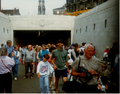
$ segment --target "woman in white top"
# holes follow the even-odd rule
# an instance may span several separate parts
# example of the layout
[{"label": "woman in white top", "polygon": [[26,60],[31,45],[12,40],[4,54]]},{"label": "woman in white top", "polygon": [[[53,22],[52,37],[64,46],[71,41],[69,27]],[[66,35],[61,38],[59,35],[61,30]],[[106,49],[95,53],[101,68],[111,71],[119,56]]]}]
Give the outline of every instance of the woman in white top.
[{"label": "woman in white top", "polygon": [[0,48],[0,93],[4,93],[4,89],[6,93],[12,93],[12,82],[11,69],[15,64],[14,60],[7,56],[7,48],[3,47],[4,48]]}]

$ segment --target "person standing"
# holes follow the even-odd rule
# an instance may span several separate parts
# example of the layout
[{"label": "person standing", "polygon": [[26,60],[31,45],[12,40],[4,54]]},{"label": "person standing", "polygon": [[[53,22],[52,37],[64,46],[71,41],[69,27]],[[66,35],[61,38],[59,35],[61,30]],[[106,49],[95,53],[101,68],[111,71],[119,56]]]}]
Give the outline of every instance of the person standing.
[{"label": "person standing", "polygon": [[6,47],[7,49],[7,54],[11,59],[13,57],[12,53],[13,51],[12,42],[13,41],[9,40],[5,43],[8,43],[2,47]]},{"label": "person standing", "polygon": [[14,55],[15,66],[12,68],[14,79],[15,80],[17,80],[17,76],[18,68],[19,58],[19,54],[20,54],[18,50],[18,47],[14,47],[13,55]]},{"label": "person standing", "polygon": [[41,46],[38,46],[40,52],[41,49]]},{"label": "person standing", "polygon": [[[54,89],[55,91],[55,71],[53,71],[49,76],[49,83],[50,83],[49,87],[52,88],[52,77],[53,79]],[[51,59],[53,50],[55,50],[55,47],[53,46],[51,46],[49,50],[50,52],[50,54],[48,54],[49,58],[47,61],[50,63],[53,68],[52,60]],[[53,60],[55,64],[55,57]]]},{"label": "person standing", "polygon": [[25,49],[26,50],[24,46],[23,45],[22,53],[22,57],[21,64],[23,64],[23,58],[25,53]]},{"label": "person standing", "polygon": [[[113,47],[109,50],[108,55],[109,60],[111,63],[111,70],[112,68],[111,73],[111,77],[110,78],[111,82],[113,82],[117,84],[119,83],[119,43],[117,42],[113,42]],[[118,90],[119,90],[119,89],[118,88]]]},{"label": "person standing", "polygon": [[22,49],[21,46],[19,46],[19,50],[21,53]]},{"label": "person standing", "polygon": [[28,45],[28,50],[25,50],[25,52],[23,60],[23,64],[25,64],[25,76],[24,77],[25,79],[28,78],[28,69],[30,66],[30,77],[32,80],[33,76],[32,71],[33,65],[35,61],[35,53],[33,49],[32,51],[32,46],[30,45]]},{"label": "person standing", "polygon": [[49,54],[49,53],[46,49],[44,44],[43,43],[42,48],[38,53],[38,59],[39,57],[38,62],[43,60],[43,55],[45,54]]},{"label": "person standing", "polygon": [[77,43],[74,44],[74,49],[72,49],[71,53],[71,57],[74,62],[76,58],[79,57],[80,53],[79,47]]},{"label": "person standing", "polygon": [[102,69],[101,80],[103,85],[105,85],[107,91],[108,87],[108,77],[110,73],[108,69],[107,68],[107,64],[103,63],[102,65]]},{"label": "person standing", "polygon": [[119,46],[118,42],[113,42],[113,45],[111,49],[109,50],[108,55],[109,60],[111,63],[111,69],[114,67],[116,55],[119,53]]},{"label": "person standing", "polygon": [[38,57],[39,48],[36,48],[35,51],[35,74],[37,71],[38,60],[37,55]]},{"label": "person standing", "polygon": [[2,43],[0,48],[2,48],[4,44],[3,45]]},{"label": "person standing", "polygon": [[43,94],[45,89],[45,93],[49,93],[49,84],[48,75],[53,72],[53,68],[52,67],[47,60],[49,59],[49,58],[48,54],[44,54],[46,55],[43,55],[43,61],[39,62],[37,69],[38,78],[39,78],[40,86],[41,94],[42,92]]},{"label": "person standing", "polygon": [[[52,58],[51,56],[52,63],[54,67],[55,73],[55,84],[56,88],[55,86],[56,90],[56,93],[58,93],[58,84],[60,76],[62,75],[63,79],[63,84],[66,80],[67,82],[67,74],[69,71],[68,65],[69,65],[67,61],[68,61],[68,55],[66,50],[64,49],[63,48],[63,42],[64,44],[63,40],[58,40],[57,46],[58,45],[57,49],[55,49],[52,53]],[[55,58],[55,63],[53,62],[53,58]]]},{"label": "person standing", "polygon": [[7,56],[7,48],[3,47],[4,48],[0,48],[0,93],[4,93],[4,91],[7,93],[12,93],[12,79],[11,70],[10,70],[15,64],[14,60]]},{"label": "person standing", "polygon": [[[85,48],[84,50],[85,54],[83,56],[79,56],[72,65],[71,67],[72,67],[71,75],[78,77],[75,79],[77,80],[71,81],[67,81],[64,85],[62,89],[64,91],[68,93],[99,93],[99,91],[97,87],[98,85],[98,78],[99,78],[102,71],[102,65],[100,63],[99,59],[93,56],[94,48],[91,44],[87,44],[83,47]],[[78,72],[80,71],[79,69],[85,70],[85,72]],[[92,77],[88,76],[87,77],[86,70],[88,74],[89,72],[89,76],[90,74],[91,76]]]}]

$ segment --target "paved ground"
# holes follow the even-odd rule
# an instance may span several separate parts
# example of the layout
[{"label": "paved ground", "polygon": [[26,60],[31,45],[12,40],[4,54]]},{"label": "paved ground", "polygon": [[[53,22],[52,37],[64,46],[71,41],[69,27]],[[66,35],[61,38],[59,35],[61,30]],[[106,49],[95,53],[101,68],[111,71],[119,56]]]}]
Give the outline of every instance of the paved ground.
[{"label": "paved ground", "polygon": [[[12,89],[13,93],[40,93],[39,82],[39,81],[36,74],[34,74],[34,78],[33,79],[27,78],[28,79],[23,79],[25,71],[25,66],[20,64],[18,68],[18,79],[16,82],[13,78],[13,85],[12,83],[13,87],[12,85],[13,88]],[[119,87],[109,81],[108,83],[109,87],[109,90],[106,92],[113,93],[118,92],[117,89]],[[62,79],[59,80],[58,91],[60,93],[64,93],[62,90],[63,82],[62,84]],[[53,86],[50,90],[50,93],[55,93],[54,89],[53,91]]]},{"label": "paved ground", "polygon": [[[33,77],[35,78],[31,79],[29,78],[25,79],[23,78],[24,76],[25,70],[25,66],[20,64],[18,68],[18,79],[16,82],[13,78],[12,91],[14,93],[40,93],[39,83],[39,79],[38,79],[36,74],[35,73]],[[62,90],[62,85],[63,87],[62,80],[61,78],[59,81],[58,92],[60,93],[64,93]],[[53,86],[50,90],[50,93],[54,93],[56,91],[53,90]]]}]

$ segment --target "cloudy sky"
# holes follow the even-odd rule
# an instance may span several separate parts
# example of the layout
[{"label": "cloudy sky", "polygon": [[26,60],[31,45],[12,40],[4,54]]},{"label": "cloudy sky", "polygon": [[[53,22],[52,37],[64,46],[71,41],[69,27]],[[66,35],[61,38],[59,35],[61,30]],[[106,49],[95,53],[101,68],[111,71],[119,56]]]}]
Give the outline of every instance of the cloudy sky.
[{"label": "cloudy sky", "polygon": [[[38,0],[1,0],[1,5],[2,9],[10,9],[19,8],[21,16],[22,15],[37,15],[38,13]],[[46,14],[47,15],[53,15],[53,9],[56,8],[62,7],[65,3],[66,5],[66,0],[45,0]]]}]

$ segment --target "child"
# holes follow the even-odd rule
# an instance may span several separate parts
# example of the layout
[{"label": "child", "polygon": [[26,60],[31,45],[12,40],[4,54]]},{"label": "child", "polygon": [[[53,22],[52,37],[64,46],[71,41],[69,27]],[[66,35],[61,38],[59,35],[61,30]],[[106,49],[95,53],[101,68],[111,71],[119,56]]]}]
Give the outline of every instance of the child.
[{"label": "child", "polygon": [[106,90],[108,89],[108,85],[107,84],[108,80],[109,70],[107,69],[107,65],[106,64],[102,64],[102,72],[101,79],[104,86],[105,84]]},{"label": "child", "polygon": [[[52,71],[54,72],[50,74],[49,77],[49,82],[50,86],[48,87],[52,88],[52,77],[53,79],[54,89],[55,91],[55,71]],[[53,46],[52,45],[49,49],[50,54],[48,54],[49,58],[47,61],[51,64],[52,68],[53,67],[52,60],[51,59],[53,50],[55,50],[55,47]],[[55,57],[53,60],[54,64],[55,62]]]},{"label": "child", "polygon": [[35,51],[35,74],[37,70],[38,60],[37,55],[38,57],[39,48],[36,48]]},{"label": "child", "polygon": [[14,80],[17,80],[17,76],[18,68],[19,58],[19,54],[18,47],[14,47],[14,49],[13,53],[14,57],[15,65],[12,70],[13,72]]},{"label": "child", "polygon": [[48,54],[44,54],[46,55],[43,55],[43,61],[39,62],[37,68],[37,72],[40,84],[40,87],[41,93],[44,93],[44,89],[45,89],[45,93],[49,93],[49,79],[48,81],[49,74],[53,72],[53,68],[52,67],[47,60],[49,59],[49,58]]}]

